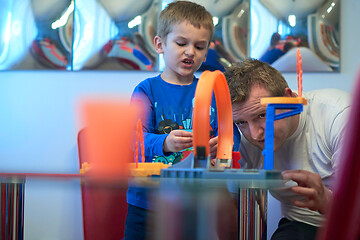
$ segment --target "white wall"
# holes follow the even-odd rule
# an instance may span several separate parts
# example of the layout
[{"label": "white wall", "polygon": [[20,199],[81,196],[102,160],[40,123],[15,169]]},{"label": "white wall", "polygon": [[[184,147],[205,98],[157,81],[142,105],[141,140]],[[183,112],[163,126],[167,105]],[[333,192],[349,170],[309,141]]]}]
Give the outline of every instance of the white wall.
[{"label": "white wall", "polygon": [[[0,172],[35,172],[58,173],[78,173],[78,161],[76,139],[79,128],[76,124],[76,109],[78,99],[85,95],[115,95],[129,97],[136,84],[141,80],[156,74],[151,72],[88,72],[18,71],[0,72]],[[77,181],[71,181],[65,182],[29,180],[26,185],[25,208],[25,239],[82,239],[82,234],[80,192]],[[358,25],[360,21],[360,0],[342,0],[341,11],[341,73],[303,73],[303,79],[304,91],[329,87],[342,89],[351,92],[354,85],[354,80],[360,64],[360,29]],[[297,89],[296,74],[283,74],[292,88]]]},{"label": "white wall", "polygon": [[[77,133],[81,127],[76,123],[77,115],[78,101],[86,96],[115,96],[129,99],[131,93],[139,81],[156,73],[141,72],[137,73],[121,72],[58,72],[18,71],[16,72],[0,72],[0,172],[29,172],[52,173],[78,173],[79,168],[77,146]],[[24,229],[25,239],[33,239],[40,240],[57,239],[78,240],[83,238],[82,227],[81,197],[79,182],[74,180],[48,180],[30,179],[26,181],[25,192],[25,218]]]}]

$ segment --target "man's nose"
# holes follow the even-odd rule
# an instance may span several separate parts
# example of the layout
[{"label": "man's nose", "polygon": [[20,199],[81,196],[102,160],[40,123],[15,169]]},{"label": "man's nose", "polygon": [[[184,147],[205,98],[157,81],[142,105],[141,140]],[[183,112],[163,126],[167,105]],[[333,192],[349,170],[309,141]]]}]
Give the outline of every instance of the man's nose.
[{"label": "man's nose", "polygon": [[254,141],[259,141],[264,140],[264,126],[262,126],[259,124],[250,123],[249,126],[250,136],[251,134],[252,139],[256,140]]}]

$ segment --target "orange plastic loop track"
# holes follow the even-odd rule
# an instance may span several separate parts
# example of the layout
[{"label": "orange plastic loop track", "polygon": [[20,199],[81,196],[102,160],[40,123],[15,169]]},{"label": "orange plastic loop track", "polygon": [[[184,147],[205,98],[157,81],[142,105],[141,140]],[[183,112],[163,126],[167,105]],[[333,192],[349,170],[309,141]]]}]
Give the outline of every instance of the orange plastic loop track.
[{"label": "orange plastic loop track", "polygon": [[213,72],[204,71],[200,77],[195,94],[193,117],[193,135],[194,155],[197,156],[197,147],[202,146],[206,149],[205,153],[207,157],[209,154],[210,110],[213,91],[214,92],[216,101],[218,118],[218,140],[217,159],[232,159],[232,154],[233,140],[232,109],[230,95],[227,83],[225,77],[221,71],[217,70]]}]

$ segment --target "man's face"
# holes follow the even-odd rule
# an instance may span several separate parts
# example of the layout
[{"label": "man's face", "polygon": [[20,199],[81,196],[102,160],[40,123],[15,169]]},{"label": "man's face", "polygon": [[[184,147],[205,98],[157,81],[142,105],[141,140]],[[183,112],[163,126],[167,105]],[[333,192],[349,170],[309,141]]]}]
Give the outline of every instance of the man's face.
[{"label": "man's face", "polygon": [[[266,110],[266,106],[262,106],[260,103],[260,99],[266,97],[271,97],[270,93],[263,87],[258,85],[251,86],[250,94],[248,98],[245,102],[239,103],[235,103],[232,105],[233,115],[233,120],[247,140],[254,145],[263,150],[265,146],[265,132]],[[294,117],[298,118],[298,114],[297,116],[287,118],[275,121],[274,124],[274,151],[278,150],[279,148],[284,142],[296,129],[296,123],[294,126]],[[290,93],[292,91],[289,89]]]}]

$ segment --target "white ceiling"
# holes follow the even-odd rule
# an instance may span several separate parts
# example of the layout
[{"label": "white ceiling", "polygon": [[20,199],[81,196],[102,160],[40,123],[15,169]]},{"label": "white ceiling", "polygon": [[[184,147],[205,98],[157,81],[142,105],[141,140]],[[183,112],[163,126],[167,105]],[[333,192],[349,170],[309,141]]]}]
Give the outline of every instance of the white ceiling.
[{"label": "white ceiling", "polygon": [[319,7],[325,2],[328,0],[260,0],[261,3],[270,11],[276,16],[281,19],[287,19],[288,15],[294,14],[297,18],[301,18],[306,16],[311,13],[314,13],[317,9]]},{"label": "white ceiling", "polygon": [[143,13],[144,12],[149,8],[153,1],[154,0],[142,0],[138,1],[130,0],[97,0],[105,9],[109,15],[113,20],[120,21],[128,21],[132,19],[136,16]]},{"label": "white ceiling", "polygon": [[221,18],[231,13],[235,8],[237,6],[243,2],[243,0],[189,0],[203,6],[214,16]]}]

